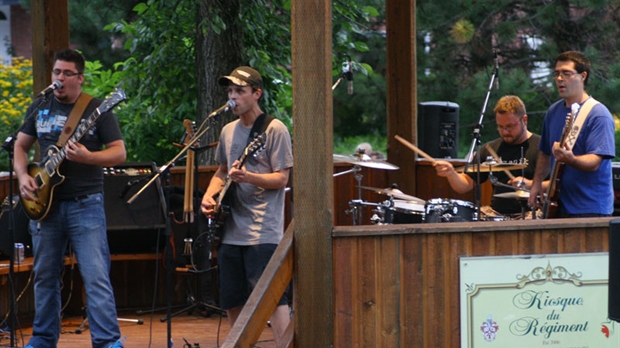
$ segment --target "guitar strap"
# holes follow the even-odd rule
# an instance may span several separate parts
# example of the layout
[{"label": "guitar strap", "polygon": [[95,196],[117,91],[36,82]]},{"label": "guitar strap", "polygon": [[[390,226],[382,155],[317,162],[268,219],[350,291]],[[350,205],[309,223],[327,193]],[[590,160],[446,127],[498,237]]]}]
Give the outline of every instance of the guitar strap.
[{"label": "guitar strap", "polygon": [[63,147],[69,138],[75,131],[77,125],[83,113],[93,97],[85,93],[81,93],[65,123],[63,130],[56,144],[59,149]]},{"label": "guitar strap", "polygon": [[250,144],[258,135],[264,133],[270,123],[274,118],[273,116],[262,113],[255,121],[249,134],[246,146]]},{"label": "guitar strap", "polygon": [[[580,108],[576,116],[576,118],[572,128],[566,140],[565,145],[571,151],[575,144],[578,136],[586,119],[589,115],[593,107],[599,103],[598,101],[591,97],[580,107]],[[585,115],[582,117],[577,117],[580,115]]]}]

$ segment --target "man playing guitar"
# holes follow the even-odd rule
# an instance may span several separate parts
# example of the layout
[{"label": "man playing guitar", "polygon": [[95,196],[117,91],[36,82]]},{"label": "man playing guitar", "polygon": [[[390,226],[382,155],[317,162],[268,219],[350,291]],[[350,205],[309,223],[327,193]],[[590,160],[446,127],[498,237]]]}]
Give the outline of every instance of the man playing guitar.
[{"label": "man playing guitar", "polygon": [[[612,214],[614,197],[612,181],[611,159],[615,156],[614,121],[608,109],[601,103],[596,102],[585,90],[590,74],[591,63],[583,53],[575,51],[568,51],[556,56],[553,75],[558,91],[562,99],[551,106],[546,114],[541,135],[540,150],[534,181],[530,193],[529,204],[533,206],[550,205],[543,200],[558,196],[557,215],[548,217],[577,217],[608,216]],[[543,191],[542,182],[552,168],[556,169],[555,162],[562,163],[562,173],[556,186],[559,192],[549,192],[545,195]],[[559,143],[569,113],[574,117],[570,131],[565,142]],[[575,116],[572,107],[578,110]]]}]

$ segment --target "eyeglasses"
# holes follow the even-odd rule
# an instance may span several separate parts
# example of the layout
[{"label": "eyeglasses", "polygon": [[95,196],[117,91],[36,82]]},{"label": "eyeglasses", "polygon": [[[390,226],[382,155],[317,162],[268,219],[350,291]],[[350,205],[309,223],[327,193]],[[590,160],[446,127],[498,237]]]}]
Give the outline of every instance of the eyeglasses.
[{"label": "eyeglasses", "polygon": [[64,74],[65,77],[70,77],[82,74],[79,72],[75,72],[70,70],[66,70],[54,69],[53,71],[52,69],[52,74],[54,74],[56,76],[60,75],[61,73]]},{"label": "eyeglasses", "polygon": [[553,78],[556,79],[560,76],[562,76],[563,79],[568,79],[572,77],[574,75],[579,73],[575,71],[562,70],[564,71],[554,71],[552,74]]},{"label": "eyeglasses", "polygon": [[508,126],[499,126],[498,124],[497,129],[498,131],[502,131],[510,132],[510,131],[521,123],[521,121],[519,121],[519,122],[507,125]]}]

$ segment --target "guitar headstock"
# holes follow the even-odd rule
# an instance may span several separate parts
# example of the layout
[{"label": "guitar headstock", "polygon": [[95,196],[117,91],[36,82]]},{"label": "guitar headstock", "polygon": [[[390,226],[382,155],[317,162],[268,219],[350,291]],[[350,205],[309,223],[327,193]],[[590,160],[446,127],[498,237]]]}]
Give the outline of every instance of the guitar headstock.
[{"label": "guitar headstock", "polygon": [[117,87],[101,104],[98,108],[100,113],[104,113],[110,110],[123,101],[127,99],[125,93],[123,89],[119,87]]},{"label": "guitar headstock", "polygon": [[[185,128],[185,134],[181,142],[184,146],[188,144],[187,138],[188,139],[193,139],[196,132],[196,122],[192,120],[186,119],[185,119],[183,123]],[[194,142],[197,146],[198,142],[198,141]]]},{"label": "guitar headstock", "polygon": [[245,158],[251,155],[256,157],[265,147],[266,135],[266,133],[263,133],[258,136],[245,148],[243,156]]}]

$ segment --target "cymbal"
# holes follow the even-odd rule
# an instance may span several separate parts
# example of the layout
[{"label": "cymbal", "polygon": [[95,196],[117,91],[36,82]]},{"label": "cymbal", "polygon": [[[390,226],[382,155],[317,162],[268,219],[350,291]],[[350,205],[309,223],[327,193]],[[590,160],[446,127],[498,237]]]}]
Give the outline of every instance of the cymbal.
[{"label": "cymbal", "polygon": [[340,162],[344,162],[371,168],[380,169],[391,170],[395,170],[399,169],[399,167],[382,160],[375,160],[365,154],[347,155],[333,154],[333,161],[336,163]]},{"label": "cymbal", "polygon": [[360,188],[373,191],[376,193],[391,196],[397,199],[424,204],[427,202],[421,199],[414,196],[408,195],[397,189],[387,188],[383,189],[365,186],[357,186]]},{"label": "cymbal", "polygon": [[495,197],[504,198],[511,198],[519,200],[528,200],[530,196],[529,191],[517,190],[519,191],[511,192],[506,192],[492,195]]},{"label": "cymbal", "polygon": [[[487,162],[480,164],[480,172],[496,172],[506,170],[510,171],[515,170],[526,168],[526,165],[522,164],[506,163],[484,164]],[[468,168],[467,172],[471,173],[472,172],[478,172],[478,166],[475,164],[471,164]],[[465,167],[459,167],[454,169],[460,173],[464,172]]]}]

